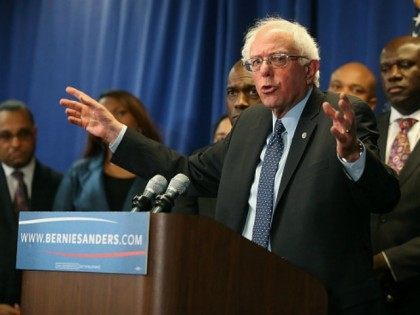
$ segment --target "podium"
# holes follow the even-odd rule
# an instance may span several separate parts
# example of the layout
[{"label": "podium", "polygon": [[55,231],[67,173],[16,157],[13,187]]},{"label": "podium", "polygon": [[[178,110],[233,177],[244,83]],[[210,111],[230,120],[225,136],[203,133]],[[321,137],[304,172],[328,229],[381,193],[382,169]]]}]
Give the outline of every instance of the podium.
[{"label": "podium", "polygon": [[132,275],[47,271],[23,271],[21,310],[23,315],[89,315],[183,314],[297,314],[317,315],[327,314],[327,295],[321,283],[311,275],[273,254],[267,251],[213,220],[207,217],[176,214],[152,214],[150,220],[148,275]]}]

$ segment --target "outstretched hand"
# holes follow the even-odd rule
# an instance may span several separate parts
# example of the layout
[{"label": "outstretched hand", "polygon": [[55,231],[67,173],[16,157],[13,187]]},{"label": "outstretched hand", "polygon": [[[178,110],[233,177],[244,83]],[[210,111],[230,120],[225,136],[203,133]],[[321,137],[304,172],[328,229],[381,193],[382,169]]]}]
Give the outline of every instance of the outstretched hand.
[{"label": "outstretched hand", "polygon": [[89,133],[102,139],[108,144],[113,142],[117,137],[123,126],[106,108],[88,95],[72,87],[67,87],[66,92],[78,100],[72,100],[64,98],[60,100],[60,104],[66,108],[65,111],[69,122],[82,127],[88,131]]},{"label": "outstretched hand", "polygon": [[344,93],[340,93],[338,105],[340,110],[335,110],[328,101],[322,104],[325,114],[331,118],[333,124],[330,130],[336,141],[336,148],[338,156],[339,156],[347,161],[352,162],[356,161],[360,157],[359,148],[357,141],[356,124],[355,117],[352,105]]}]

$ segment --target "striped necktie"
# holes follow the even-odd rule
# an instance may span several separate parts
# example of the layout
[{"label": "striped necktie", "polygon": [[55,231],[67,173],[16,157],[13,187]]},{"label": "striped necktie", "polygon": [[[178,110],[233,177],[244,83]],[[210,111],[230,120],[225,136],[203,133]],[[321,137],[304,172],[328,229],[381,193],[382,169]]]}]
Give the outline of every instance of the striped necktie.
[{"label": "striped necktie", "polygon": [[30,207],[29,206],[29,200],[27,188],[26,184],[24,182],[23,178],[23,174],[20,170],[15,170],[12,174],[12,175],[16,180],[18,184],[17,187],[15,194],[14,201],[14,208],[17,214],[20,211],[28,211]]}]

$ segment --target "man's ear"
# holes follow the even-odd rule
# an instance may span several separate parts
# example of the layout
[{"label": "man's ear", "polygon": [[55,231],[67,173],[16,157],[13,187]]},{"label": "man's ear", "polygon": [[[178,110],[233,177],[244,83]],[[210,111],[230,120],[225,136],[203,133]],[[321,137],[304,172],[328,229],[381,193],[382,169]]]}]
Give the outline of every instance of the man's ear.
[{"label": "man's ear", "polygon": [[315,76],[317,72],[319,69],[320,64],[318,60],[311,60],[306,66],[306,80],[307,84],[311,84],[314,82]]}]

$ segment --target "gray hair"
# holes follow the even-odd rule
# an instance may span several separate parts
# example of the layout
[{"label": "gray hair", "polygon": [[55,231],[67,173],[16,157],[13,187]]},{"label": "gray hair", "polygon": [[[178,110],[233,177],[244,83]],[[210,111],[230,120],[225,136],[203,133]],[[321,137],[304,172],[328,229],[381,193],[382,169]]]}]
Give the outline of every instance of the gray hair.
[{"label": "gray hair", "polygon": [[[294,41],[295,47],[300,55],[307,57],[310,60],[320,60],[318,45],[313,37],[309,33],[305,27],[296,22],[292,22],[278,17],[269,17],[257,21],[254,25],[250,27],[244,38],[244,44],[242,50],[242,61],[244,62],[250,58],[250,51],[253,43],[258,32],[263,29],[268,30],[274,30],[280,33],[287,33],[291,34]],[[319,87],[320,74],[318,70],[314,78],[314,82],[315,86]],[[304,65],[308,62],[303,61],[302,65]]]}]

